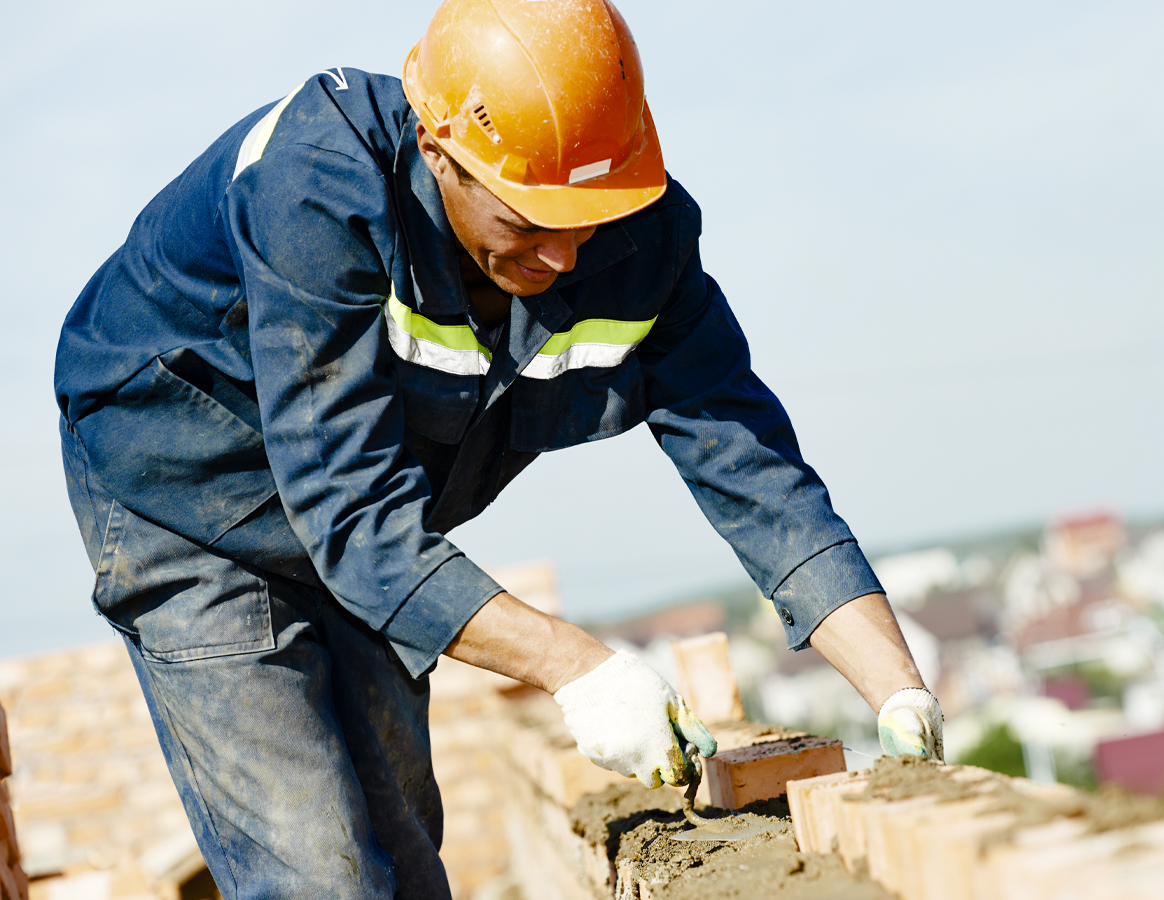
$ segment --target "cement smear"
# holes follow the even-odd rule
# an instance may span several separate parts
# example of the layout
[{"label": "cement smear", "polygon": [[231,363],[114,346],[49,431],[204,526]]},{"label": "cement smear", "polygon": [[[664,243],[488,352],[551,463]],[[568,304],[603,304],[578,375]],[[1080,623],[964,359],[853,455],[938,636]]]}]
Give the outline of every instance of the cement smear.
[{"label": "cement smear", "polygon": [[801,854],[797,850],[785,797],[759,801],[742,808],[740,818],[717,808],[702,808],[703,816],[746,822],[761,818],[779,825],[775,831],[737,842],[674,841],[671,836],[689,828],[681,813],[678,794],[647,790],[635,783],[613,785],[601,793],[582,798],[571,813],[574,830],[592,843],[605,843],[609,855],[617,864],[634,863],[638,877],[651,886],[652,895],[660,900],[703,900],[707,898],[768,897],[790,900],[812,897],[818,900],[887,900],[891,897],[866,878],[847,873],[836,855]]},{"label": "cement smear", "polygon": [[882,757],[873,767],[866,788],[857,798],[897,800],[936,794],[939,803],[976,797],[990,798],[980,814],[1009,813],[1015,817],[1013,824],[987,841],[1009,839],[1018,829],[1036,826],[1061,818],[1079,819],[1087,833],[1097,833],[1139,825],[1164,819],[1164,799],[1131,794],[1117,785],[1105,785],[1093,793],[1057,785],[1039,785],[984,770],[943,766],[927,760]]}]

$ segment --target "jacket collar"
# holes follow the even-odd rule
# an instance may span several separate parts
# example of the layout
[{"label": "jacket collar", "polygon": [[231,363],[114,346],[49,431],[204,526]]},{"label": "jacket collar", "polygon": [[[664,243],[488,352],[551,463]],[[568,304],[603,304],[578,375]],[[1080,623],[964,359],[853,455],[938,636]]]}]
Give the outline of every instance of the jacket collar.
[{"label": "jacket collar", "polygon": [[457,240],[448,221],[435,179],[424,162],[415,141],[416,113],[410,110],[398,144],[393,175],[396,203],[413,279],[417,312],[430,318],[468,315],[468,300],[460,277],[457,255]]}]

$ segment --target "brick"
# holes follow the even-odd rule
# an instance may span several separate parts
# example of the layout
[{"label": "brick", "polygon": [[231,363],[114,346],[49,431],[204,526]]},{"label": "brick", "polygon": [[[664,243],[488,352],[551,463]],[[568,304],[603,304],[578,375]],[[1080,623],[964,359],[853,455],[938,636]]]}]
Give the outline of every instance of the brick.
[{"label": "brick", "polygon": [[789,781],[846,771],[842,742],[831,738],[809,736],[801,738],[772,741],[736,750],[725,751],[705,761],[705,773],[712,805],[728,809],[737,809],[753,801],[775,797],[785,793]]},{"label": "brick", "polygon": [[841,808],[840,801],[861,793],[866,786],[867,777],[860,772],[837,773],[836,777],[843,779],[836,784],[813,792],[809,807],[811,818],[810,840],[818,849],[814,852],[833,853],[838,852]]},{"label": "brick", "polygon": [[548,704],[541,702],[523,704],[523,710],[532,714],[528,720],[513,723],[503,743],[513,767],[524,774],[539,790],[567,809],[585,794],[600,791],[611,784],[625,781],[623,776],[597,766],[579,752],[562,721],[560,708],[547,696]]},{"label": "brick", "polygon": [[677,669],[677,688],[697,715],[706,723],[744,720],[744,711],[737,680],[730,661],[727,636],[722,631],[706,635],[674,641],[671,646]]},{"label": "brick", "polygon": [[4,848],[0,853],[0,857],[9,863],[13,863],[19,860],[19,850],[14,819],[11,808],[6,804],[0,804],[0,847]]},{"label": "brick", "polygon": [[29,880],[19,863],[13,863],[11,870],[16,889],[16,896],[17,900],[28,900],[29,896]]},{"label": "brick", "polygon": [[788,798],[795,836],[800,852],[831,852],[836,833],[835,812],[828,796],[834,792],[848,793],[861,790],[867,781],[856,772],[840,772],[810,778],[789,781],[787,785]]},{"label": "brick", "polygon": [[616,868],[613,861],[609,858],[605,845],[585,843],[583,849],[583,866],[585,874],[600,894],[607,895],[614,891],[617,878]]},{"label": "brick", "polygon": [[112,872],[104,872],[89,872],[63,877],[53,878],[40,882],[45,891],[43,895],[47,900],[111,900]]},{"label": "brick", "polygon": [[840,796],[833,808],[834,823],[836,830],[837,850],[846,869],[850,872],[854,872],[864,865],[867,857],[866,823],[867,806],[877,804],[885,804],[884,800],[857,800],[848,795]]},{"label": "brick", "polygon": [[1004,831],[1015,823],[1016,817],[1010,813],[980,813],[960,821],[932,823],[927,836],[928,854],[933,862],[926,873],[925,897],[947,900],[973,900],[973,883],[974,869],[979,863],[983,841],[990,835]]},{"label": "brick", "polygon": [[0,778],[4,778],[10,776],[13,772],[13,764],[9,739],[6,715],[3,706],[0,706]]},{"label": "brick", "polygon": [[138,866],[119,866],[113,870],[110,888],[110,898],[128,898],[143,895],[151,896],[150,886],[145,873]]},{"label": "brick", "polygon": [[1088,835],[1070,827],[1073,823],[1060,821],[1019,835],[1013,847],[992,847],[981,870],[996,869],[994,877],[979,878],[974,900],[1017,900],[1079,900],[1103,896],[1144,898],[1159,898],[1164,874],[1164,822]]},{"label": "brick", "polygon": [[932,895],[932,887],[941,883],[942,864],[932,851],[935,830],[976,816],[992,802],[985,797],[924,806],[914,811],[912,819],[904,823],[895,822],[896,834],[891,844],[900,859],[913,860],[910,865],[900,864],[903,900],[939,900],[944,894]]},{"label": "brick", "polygon": [[537,816],[518,804],[510,804],[507,809],[507,835],[511,852],[510,869],[519,885],[523,896],[540,900],[595,900],[597,893],[584,884],[582,871],[571,866],[546,835]]},{"label": "brick", "polygon": [[883,804],[869,805],[865,812],[866,857],[869,875],[886,889],[897,894],[902,893],[907,871],[917,868],[907,839],[896,826],[900,824],[913,822],[929,808],[935,806],[938,799],[936,795],[927,795]]},{"label": "brick", "polygon": [[991,805],[990,793],[998,782],[998,776],[984,770],[968,767],[953,772],[956,781],[982,782],[983,797],[941,803],[937,795],[924,795],[897,800],[843,800],[840,805],[844,832],[838,841],[846,867],[853,871],[863,857],[871,877],[906,900],[968,897],[976,859],[984,837],[1010,824],[1015,818],[1008,814],[982,815]]},{"label": "brick", "polygon": [[18,896],[18,890],[14,874],[12,870],[6,862],[0,862],[0,896],[5,900],[17,900]]},{"label": "brick", "polygon": [[639,880],[636,868],[633,864],[627,861],[622,861],[617,865],[614,896],[616,900],[634,900],[638,897],[639,885]]},{"label": "brick", "polygon": [[488,574],[500,584],[504,586],[507,592],[518,598],[523,602],[548,615],[558,617],[562,616],[562,602],[558,586],[556,567],[551,560],[539,560],[488,569]]},{"label": "brick", "polygon": [[1081,837],[1086,829],[1084,824],[1077,819],[1058,819],[1044,825],[1020,830],[1009,842],[985,848],[981,865],[977,866],[974,872],[973,893],[975,897],[990,897],[995,900],[1013,896],[1013,889],[1027,879],[1020,877],[1021,870],[1029,868],[1029,858],[1069,845]]}]

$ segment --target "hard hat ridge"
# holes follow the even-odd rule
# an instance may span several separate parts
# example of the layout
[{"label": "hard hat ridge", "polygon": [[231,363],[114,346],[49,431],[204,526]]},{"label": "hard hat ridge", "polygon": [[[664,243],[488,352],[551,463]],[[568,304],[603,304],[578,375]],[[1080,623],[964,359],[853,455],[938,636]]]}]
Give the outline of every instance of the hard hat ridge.
[{"label": "hard hat ridge", "polygon": [[557,228],[579,227],[620,218],[649,204],[664,192],[666,179],[657,137],[644,96],[642,66],[631,32],[619,13],[607,0],[448,0],[438,9],[423,38],[410,53],[404,69],[404,90],[423,125],[456,161],[508,205],[539,225]]}]

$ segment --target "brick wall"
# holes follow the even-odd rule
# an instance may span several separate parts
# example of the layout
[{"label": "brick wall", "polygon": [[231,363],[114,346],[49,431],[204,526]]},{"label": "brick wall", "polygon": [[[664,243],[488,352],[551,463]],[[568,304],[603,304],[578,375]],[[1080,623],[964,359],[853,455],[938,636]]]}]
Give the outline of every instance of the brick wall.
[{"label": "brick wall", "polygon": [[118,639],[67,651],[0,660],[0,702],[7,708],[14,766],[11,781],[12,805],[34,898],[102,900],[109,898],[204,900],[215,894],[180,889],[204,868],[178,796],[172,784],[126,650]]},{"label": "brick wall", "polygon": [[[21,837],[24,870],[32,877],[32,900],[211,900],[218,895],[203,863],[168,771],[135,675],[121,640],[112,640],[65,651],[0,660],[0,703],[7,709],[12,745],[0,744],[0,777],[11,772],[11,813]],[[433,675],[431,709],[434,767],[445,798],[446,820],[443,856],[456,900],[468,900],[509,868],[509,853],[504,834],[497,750],[497,721],[507,697],[522,691],[517,683],[444,658]],[[550,563],[533,563],[495,570],[492,574],[512,593],[547,613],[561,612],[555,573]],[[7,810],[7,787],[0,783],[0,810]],[[0,843],[2,847],[7,819],[0,813]]]}]

